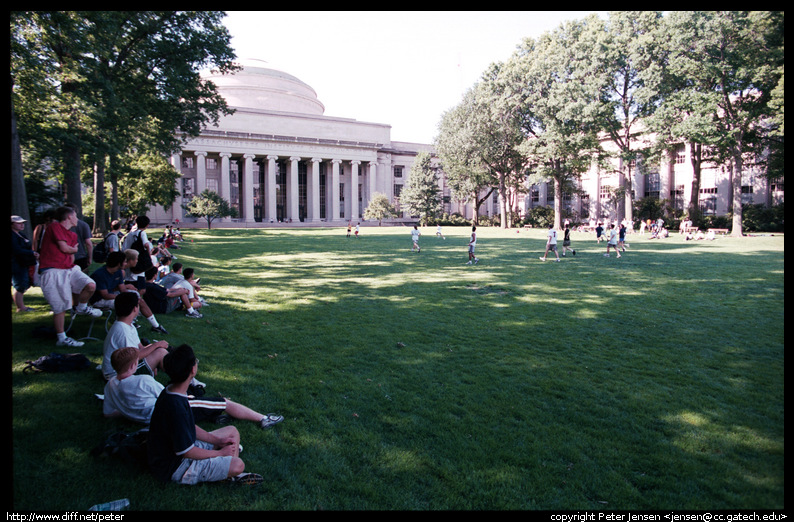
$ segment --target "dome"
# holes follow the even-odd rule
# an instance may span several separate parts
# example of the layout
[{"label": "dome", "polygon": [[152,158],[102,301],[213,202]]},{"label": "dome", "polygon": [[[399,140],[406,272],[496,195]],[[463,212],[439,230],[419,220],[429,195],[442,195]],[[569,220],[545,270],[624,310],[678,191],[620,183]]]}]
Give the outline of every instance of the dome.
[{"label": "dome", "polygon": [[219,92],[226,100],[228,105],[232,107],[272,110],[313,115],[323,115],[325,107],[318,99],[316,93],[312,87],[290,74],[270,66],[264,60],[243,60],[235,63],[243,68],[232,74],[221,74],[215,71],[205,74],[217,87]]}]

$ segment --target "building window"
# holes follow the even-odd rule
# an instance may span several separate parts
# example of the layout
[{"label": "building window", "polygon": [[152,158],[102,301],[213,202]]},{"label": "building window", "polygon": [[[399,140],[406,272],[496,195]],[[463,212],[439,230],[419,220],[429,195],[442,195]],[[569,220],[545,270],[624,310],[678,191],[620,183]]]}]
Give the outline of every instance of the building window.
[{"label": "building window", "polygon": [[699,206],[700,210],[703,215],[716,215],[717,194],[717,190],[716,186],[711,188],[700,188]]},{"label": "building window", "polygon": [[645,188],[644,197],[650,197],[659,199],[660,195],[660,177],[659,172],[653,172],[645,175]]},{"label": "building window", "polygon": [[403,177],[403,173],[404,167],[402,166],[395,166],[394,169],[394,178],[401,178]]},{"label": "building window", "polygon": [[207,158],[206,161],[206,168],[209,170],[217,170],[217,160],[214,158]]},{"label": "building window", "polygon": [[677,185],[673,191],[672,189],[670,195],[673,202],[674,209],[684,211],[684,185]]},{"label": "building window", "polygon": [[192,169],[194,168],[194,164],[193,159],[192,157],[182,157],[182,168]]},{"label": "building window", "polygon": [[675,164],[682,164],[686,162],[686,150],[685,145],[681,144],[676,146],[675,151],[675,156],[674,160]]}]

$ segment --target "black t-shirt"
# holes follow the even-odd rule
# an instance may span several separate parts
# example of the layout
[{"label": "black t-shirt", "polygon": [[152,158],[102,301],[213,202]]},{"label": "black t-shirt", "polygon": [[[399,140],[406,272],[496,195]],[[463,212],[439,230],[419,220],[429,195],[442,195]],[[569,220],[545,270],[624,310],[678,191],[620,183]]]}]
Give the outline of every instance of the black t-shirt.
[{"label": "black t-shirt", "polygon": [[161,393],[157,399],[150,423],[148,445],[148,459],[151,472],[158,478],[166,482],[170,482],[171,478],[183,459],[183,455],[194,446],[196,439],[195,422],[187,396],[171,393],[167,386]]},{"label": "black t-shirt", "polygon": [[167,312],[167,290],[159,284],[147,282],[144,287],[145,291],[143,295],[144,300],[154,314]]}]

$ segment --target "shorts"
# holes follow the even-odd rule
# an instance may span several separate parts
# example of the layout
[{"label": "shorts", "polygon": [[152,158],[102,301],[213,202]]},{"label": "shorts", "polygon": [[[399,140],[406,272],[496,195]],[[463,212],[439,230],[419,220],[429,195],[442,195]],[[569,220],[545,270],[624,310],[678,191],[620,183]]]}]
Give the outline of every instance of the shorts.
[{"label": "shorts", "polygon": [[475,250],[475,246],[473,245],[469,245],[468,252],[473,254]]},{"label": "shorts", "polygon": [[18,293],[23,293],[31,287],[31,282],[30,273],[28,267],[21,267],[16,263],[12,263],[12,279],[11,277],[12,286]]},{"label": "shorts", "polygon": [[81,271],[80,267],[76,265],[69,269],[62,269],[52,268],[41,271],[41,289],[44,296],[55,314],[66,312],[66,311],[73,307],[72,294],[80,294],[86,285],[94,283],[93,279]]},{"label": "shorts", "polygon": [[571,241],[569,240],[563,240],[563,247],[569,247],[571,245]]},{"label": "shorts", "polygon": [[548,245],[547,250],[550,251],[555,252],[557,251],[557,247],[556,243],[554,244],[552,244]]},{"label": "shorts", "polygon": [[[232,456],[221,456],[207,459],[201,459],[199,460],[184,458],[175,472],[171,475],[171,481],[187,485],[194,485],[203,482],[214,482],[224,480],[228,477]],[[197,439],[194,446],[205,449],[214,449],[214,445]]]},{"label": "shorts", "polygon": [[214,397],[197,397],[188,399],[192,410],[195,422],[200,422],[215,419],[225,412],[226,408],[226,399],[223,397],[218,396]]},{"label": "shorts", "polygon": [[173,297],[171,298],[167,298],[166,308],[165,313],[169,313],[176,310],[180,309],[183,305],[180,297]]}]

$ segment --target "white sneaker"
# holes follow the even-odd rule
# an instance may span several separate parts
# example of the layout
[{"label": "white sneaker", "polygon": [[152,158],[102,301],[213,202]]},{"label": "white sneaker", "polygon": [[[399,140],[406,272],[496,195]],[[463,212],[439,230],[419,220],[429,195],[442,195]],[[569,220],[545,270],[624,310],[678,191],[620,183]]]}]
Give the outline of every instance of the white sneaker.
[{"label": "white sneaker", "polygon": [[202,314],[198,312],[195,309],[190,312],[186,313],[185,316],[188,317],[192,318],[199,319],[203,317],[203,314]]},{"label": "white sneaker", "polygon": [[75,314],[80,315],[89,315],[96,318],[100,317],[104,314],[100,309],[96,309],[89,305],[86,305],[85,309],[82,311],[76,308],[74,310]]},{"label": "white sneaker", "polygon": [[82,347],[84,344],[83,342],[75,340],[67,336],[64,340],[60,340],[56,342],[56,346]]}]

